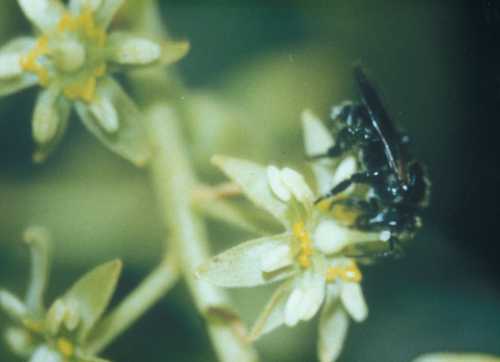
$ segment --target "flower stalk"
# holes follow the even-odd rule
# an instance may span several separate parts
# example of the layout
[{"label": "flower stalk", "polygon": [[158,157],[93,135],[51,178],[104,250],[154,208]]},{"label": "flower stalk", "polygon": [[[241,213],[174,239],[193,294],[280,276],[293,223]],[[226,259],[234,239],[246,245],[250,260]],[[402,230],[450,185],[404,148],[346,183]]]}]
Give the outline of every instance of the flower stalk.
[{"label": "flower stalk", "polygon": [[187,283],[199,312],[205,317],[208,330],[218,358],[222,361],[257,361],[257,356],[241,331],[242,325],[230,308],[228,297],[223,291],[204,281],[197,279],[194,272],[199,265],[210,257],[205,227],[202,221],[195,213],[191,205],[191,191],[196,182],[188,160],[186,156],[187,152],[179,129],[177,116],[173,108],[165,104],[157,104],[149,107],[146,113],[150,126],[150,135],[153,145],[153,157],[151,163],[151,173],[163,211],[166,224],[170,231],[171,243],[178,248],[181,266],[181,271]]},{"label": "flower stalk", "polygon": [[97,325],[96,329],[92,334],[86,348],[90,352],[94,354],[98,354],[125,330],[126,330],[169,291],[175,284],[178,280],[179,274],[179,268],[177,258],[173,253],[163,261],[142,281],[140,285],[121,302],[119,306],[108,315],[101,323]]}]

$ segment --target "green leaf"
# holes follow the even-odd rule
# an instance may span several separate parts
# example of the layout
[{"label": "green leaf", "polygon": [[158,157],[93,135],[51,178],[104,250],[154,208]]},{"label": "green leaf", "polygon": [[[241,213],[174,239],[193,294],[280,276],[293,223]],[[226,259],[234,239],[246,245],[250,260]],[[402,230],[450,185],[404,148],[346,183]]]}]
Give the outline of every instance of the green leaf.
[{"label": "green leaf", "polygon": [[319,325],[318,354],[321,362],[331,362],[336,360],[339,356],[342,350],[347,334],[349,323],[349,319],[347,314],[339,302],[335,295],[328,295],[325,305],[323,307],[320,318]]},{"label": "green leaf", "polygon": [[253,203],[267,211],[272,215],[286,227],[288,227],[289,223],[287,215],[288,205],[274,196],[268,182],[267,172],[265,167],[250,161],[222,156],[214,156],[211,161],[222,170],[227,176],[241,187],[243,192]]},{"label": "green leaf", "polygon": [[434,353],[421,356],[414,360],[414,362],[500,362],[500,357],[476,353]]},{"label": "green leaf", "polygon": [[287,300],[291,290],[292,280],[281,284],[275,292],[252,328],[250,335],[250,340],[256,340],[261,336],[268,333],[282,325],[284,322],[284,312]]},{"label": "green leaf", "polygon": [[122,267],[121,261],[115,260],[97,267],[80,278],[63,297],[57,300],[50,309],[48,315],[48,323],[52,325],[52,334],[58,328],[61,322],[64,322],[68,329],[76,328],[77,323],[79,328],[79,338],[81,343],[85,339],[88,333],[101,316],[107,307],[115,290],[116,286]]},{"label": "green leaf", "polygon": [[[82,102],[75,102],[77,111],[87,129],[97,137],[109,149],[132,162],[138,166],[143,166],[149,158],[151,153],[148,140],[143,125],[144,118],[130,98],[115,81],[108,77],[99,82],[97,87],[96,102],[112,106],[112,110],[106,108],[108,112],[98,112],[92,111],[92,106]],[[118,125],[116,131],[112,132],[105,125],[111,120],[102,118],[112,115],[117,118]]]},{"label": "green leaf", "polygon": [[261,268],[262,258],[277,247],[290,244],[290,234],[283,234],[272,237],[266,237],[245,242],[214,257],[207,263],[201,266],[197,271],[197,276],[213,284],[223,287],[251,287],[270,283],[281,280],[288,277],[295,272],[292,267],[283,268],[274,272],[268,273],[263,272]]}]

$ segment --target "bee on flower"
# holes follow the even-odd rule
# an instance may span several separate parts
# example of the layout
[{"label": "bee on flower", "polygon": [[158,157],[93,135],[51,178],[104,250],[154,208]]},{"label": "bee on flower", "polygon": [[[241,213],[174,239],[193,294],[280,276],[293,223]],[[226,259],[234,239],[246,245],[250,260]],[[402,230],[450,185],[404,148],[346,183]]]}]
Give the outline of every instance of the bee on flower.
[{"label": "bee on flower", "polygon": [[[315,169],[317,192],[313,191],[302,174],[288,167],[281,168],[271,165],[266,167],[249,161],[216,155],[213,161],[241,190],[253,203],[265,210],[281,223],[284,229],[283,233],[247,241],[214,257],[196,271],[199,277],[221,287],[252,287],[282,281],[252,329],[250,337],[256,339],[281,325],[294,326],[300,322],[309,320],[320,312],[318,351],[321,361],[334,361],[339,355],[346,336],[350,318],[357,322],[365,321],[368,311],[361,288],[362,274],[355,260],[345,256],[344,249],[356,243],[385,242],[391,237],[388,233],[363,232],[347,227],[315,202],[329,182],[343,179],[354,172],[356,163],[350,156],[341,161],[334,170],[319,163]],[[333,141],[327,130],[308,113],[304,113],[304,122],[306,144],[326,149]]]},{"label": "bee on flower", "polygon": [[34,27],[36,37],[21,37],[13,39],[0,49],[0,96],[5,96],[38,84],[41,88],[35,105],[32,123],[33,138],[38,146],[33,159],[38,162],[43,161],[53,149],[64,134],[69,118],[71,106],[75,108],[87,129],[113,151],[140,166],[149,158],[149,148],[142,129],[139,110],[110,74],[150,66],[158,66],[172,63],[180,59],[187,53],[189,46],[187,42],[167,42],[141,37],[121,31],[109,32],[108,28],[115,14],[123,4],[125,0],[71,0],[66,8],[60,0],[18,0],[20,8]]}]

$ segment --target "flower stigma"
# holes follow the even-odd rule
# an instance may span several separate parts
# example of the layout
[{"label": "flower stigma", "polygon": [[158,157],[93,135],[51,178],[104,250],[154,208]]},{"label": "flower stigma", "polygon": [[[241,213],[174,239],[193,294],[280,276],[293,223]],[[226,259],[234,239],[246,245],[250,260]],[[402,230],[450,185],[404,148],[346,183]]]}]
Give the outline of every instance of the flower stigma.
[{"label": "flower stigma", "polygon": [[62,88],[64,96],[71,100],[79,100],[89,103],[95,99],[97,79],[106,73],[105,53],[104,49],[107,37],[106,32],[95,23],[93,13],[90,8],[86,8],[78,15],[67,13],[62,16],[55,29],[39,37],[34,47],[20,59],[21,68],[36,75],[41,86],[46,87],[53,83]]}]

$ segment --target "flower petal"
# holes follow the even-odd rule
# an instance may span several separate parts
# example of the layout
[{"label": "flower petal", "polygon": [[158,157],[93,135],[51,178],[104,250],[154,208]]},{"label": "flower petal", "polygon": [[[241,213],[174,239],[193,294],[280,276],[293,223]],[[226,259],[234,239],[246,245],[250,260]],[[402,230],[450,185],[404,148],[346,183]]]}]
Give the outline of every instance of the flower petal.
[{"label": "flower petal", "polygon": [[36,149],[33,155],[34,162],[44,162],[50,154],[56,147],[64,135],[67,126],[71,108],[69,103],[65,98],[61,96],[58,89],[54,88],[50,88],[40,91],[36,102],[33,116],[32,127],[33,137],[37,145]]},{"label": "flower petal", "polygon": [[301,320],[308,320],[312,318],[318,311],[324,301],[325,295],[325,279],[323,273],[319,273],[313,272],[310,276],[304,289],[306,297],[301,313],[302,315]]},{"label": "flower petal", "polygon": [[476,353],[434,353],[421,356],[415,359],[414,362],[500,362],[500,357]]},{"label": "flower petal", "polygon": [[321,314],[319,324],[318,354],[321,362],[331,362],[336,360],[339,356],[342,350],[346,338],[349,325],[349,319],[347,314],[335,296],[329,295]]},{"label": "flower petal", "polygon": [[324,195],[328,193],[333,187],[333,181],[335,166],[336,162],[331,159],[324,159],[314,162],[311,166],[312,170],[316,182],[317,190],[317,195]]},{"label": "flower petal", "polygon": [[99,124],[106,132],[111,133],[116,132],[119,128],[119,121],[117,112],[109,97],[104,96],[100,97],[97,97],[94,101],[89,104],[90,111],[99,123]]},{"label": "flower petal", "polygon": [[281,175],[282,181],[297,200],[302,203],[310,203],[314,201],[314,196],[311,190],[305,181],[303,176],[294,170],[286,167],[281,170]]},{"label": "flower petal", "polygon": [[285,324],[290,327],[294,326],[298,323],[301,318],[301,307],[303,302],[304,296],[305,298],[304,291],[300,288],[294,288],[287,300],[285,308]]},{"label": "flower petal", "polygon": [[323,273],[316,273],[312,271],[307,271],[297,279],[295,287],[289,297],[285,307],[285,323],[289,326],[294,326],[301,320],[305,321],[311,319],[316,314],[324,300],[325,290],[325,281]]},{"label": "flower petal", "polygon": [[302,118],[304,138],[304,142],[306,155],[310,156],[321,155],[326,153],[326,152],[334,143],[333,137],[317,116],[313,114],[310,110],[304,110],[302,114]]},{"label": "flower petal", "polygon": [[[332,181],[332,187],[349,178],[352,174],[356,173],[357,165],[356,159],[352,156],[348,156],[342,160],[336,168]],[[341,193],[346,194],[351,192],[354,188],[354,185],[352,185]]]},{"label": "flower petal", "polygon": [[228,177],[234,181],[241,187],[244,194],[254,203],[258,206],[266,210],[285,226],[289,226],[287,215],[288,206],[274,195],[269,184],[266,168],[258,164],[249,161],[222,156],[214,156],[211,161],[222,170]]},{"label": "flower petal", "polygon": [[359,283],[342,283],[340,295],[341,299],[344,306],[354,320],[358,322],[362,322],[366,319],[368,315],[368,311],[361,287]]},{"label": "flower petal", "polygon": [[120,8],[125,2],[125,0],[105,0],[97,1],[93,0],[96,4],[99,3],[97,8],[95,8],[95,17],[96,21],[99,25],[105,29],[107,29],[114,17],[117,12]]},{"label": "flower petal", "polygon": [[288,188],[283,182],[281,173],[280,169],[273,165],[267,166],[267,175],[270,187],[272,191],[280,200],[284,202],[288,202],[291,198],[292,194]]},{"label": "flower petal", "polygon": [[22,74],[23,70],[21,66],[21,54],[17,52],[2,52],[0,55],[0,80],[14,78],[19,76]]},{"label": "flower petal", "polygon": [[261,270],[265,272],[273,272],[290,265],[293,263],[293,259],[289,245],[281,245],[271,250],[261,258]]},{"label": "flower petal", "polygon": [[17,0],[23,12],[30,22],[40,29],[43,32],[49,32],[55,28],[65,11],[64,5],[59,0]]},{"label": "flower petal", "polygon": [[290,234],[283,234],[272,237],[266,237],[245,242],[214,257],[207,263],[201,266],[197,271],[197,275],[201,278],[221,287],[251,287],[266,284],[280,280],[290,276],[294,271],[290,268],[284,269],[271,273],[266,273],[262,271],[261,266],[263,256],[284,245],[288,245],[290,238]]},{"label": "flower petal", "polygon": [[80,341],[84,340],[90,330],[101,316],[108,305],[114,292],[121,271],[122,265],[121,261],[116,260],[97,267],[80,278],[62,298],[57,300],[50,309],[48,313],[48,318],[49,324],[52,319],[56,320],[55,326],[59,325],[63,321],[69,329],[74,329],[79,323],[79,337]]},{"label": "flower petal", "polygon": [[120,64],[134,64],[141,65],[153,63],[159,59],[161,55],[161,48],[159,44],[148,39],[124,33],[115,32],[110,35],[109,42],[110,60]]},{"label": "flower petal", "polygon": [[123,32],[114,32],[109,36],[108,47],[111,61],[123,65],[141,66],[166,65],[173,63],[185,56],[189,50],[189,43],[184,41],[174,42],[176,41],[158,41]]},{"label": "flower petal", "polygon": [[[75,102],[76,109],[84,124],[90,132],[94,134],[109,149],[139,166],[144,165],[150,156],[150,149],[146,134],[141,123],[143,118],[136,106],[117,83],[109,77],[98,82],[96,100],[91,105],[81,102]],[[119,123],[119,129],[113,132],[108,132],[115,127],[116,123]],[[100,106],[95,106],[95,102],[100,103]],[[113,120],[116,113],[117,119]]]},{"label": "flower petal", "polygon": [[14,320],[18,321],[22,320],[22,318],[26,316],[27,312],[28,312],[26,307],[21,300],[20,300],[14,295],[9,292],[4,290],[0,290],[0,307],[8,316]]},{"label": "flower petal", "polygon": [[287,296],[289,295],[292,281],[282,284],[275,292],[252,328],[250,335],[250,340],[256,340],[261,336],[270,332],[280,326],[284,323],[284,312],[287,300]]},{"label": "flower petal", "polygon": [[61,356],[60,356],[58,352],[54,351],[47,346],[45,345],[41,345],[34,351],[31,357],[30,362],[63,362],[63,360]]},{"label": "flower petal", "polygon": [[54,88],[51,88],[40,91],[35,106],[33,117],[32,127],[33,139],[39,144],[45,144],[50,142],[56,134],[59,127],[61,117],[60,117],[58,104],[61,98],[59,89]]},{"label": "flower petal", "polygon": [[3,96],[14,93],[28,87],[35,85],[37,82],[37,77],[32,74],[24,72],[20,67],[20,58],[33,47],[36,41],[34,38],[28,37],[21,37],[13,40],[8,43],[0,49],[0,96]]},{"label": "flower petal", "polygon": [[96,11],[101,5],[103,1],[104,0],[70,0],[68,6],[71,11],[75,14],[77,14],[81,12],[85,7],[93,11]]}]

